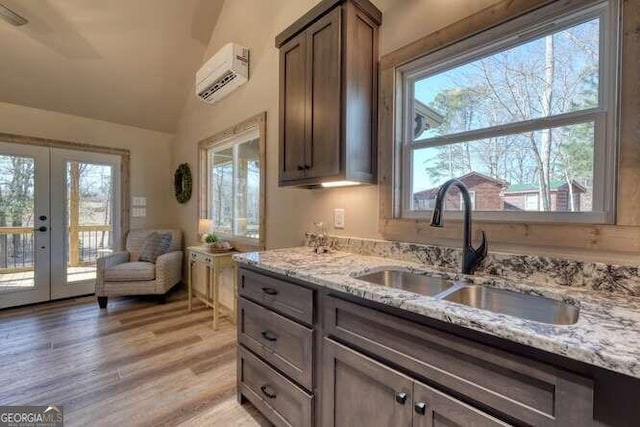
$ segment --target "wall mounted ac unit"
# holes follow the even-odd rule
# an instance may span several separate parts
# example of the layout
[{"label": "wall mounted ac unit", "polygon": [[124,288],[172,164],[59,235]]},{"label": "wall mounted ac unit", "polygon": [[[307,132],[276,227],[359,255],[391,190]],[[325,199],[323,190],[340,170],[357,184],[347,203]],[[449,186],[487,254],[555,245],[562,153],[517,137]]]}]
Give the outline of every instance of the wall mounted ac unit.
[{"label": "wall mounted ac unit", "polygon": [[249,80],[249,50],[246,48],[234,43],[228,43],[202,66],[196,73],[196,81],[195,90],[198,97],[203,101],[209,103],[215,103]]}]

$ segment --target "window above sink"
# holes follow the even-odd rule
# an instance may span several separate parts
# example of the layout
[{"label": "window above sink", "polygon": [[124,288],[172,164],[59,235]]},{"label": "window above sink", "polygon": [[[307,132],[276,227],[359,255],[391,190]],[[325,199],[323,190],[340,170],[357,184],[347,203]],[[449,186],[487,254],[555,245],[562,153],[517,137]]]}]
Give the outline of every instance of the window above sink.
[{"label": "window above sink", "polygon": [[[532,13],[398,67],[396,95],[403,101],[396,104],[398,121],[397,138],[399,172],[396,177],[398,217],[403,218],[428,218],[438,188],[446,179],[459,178],[472,192],[478,219],[516,221],[610,223],[614,220],[615,193],[616,119],[618,59],[615,1],[602,1],[580,9],[560,11],[552,5],[536,13]],[[460,196],[452,191],[444,205],[449,211],[461,210]]]}]

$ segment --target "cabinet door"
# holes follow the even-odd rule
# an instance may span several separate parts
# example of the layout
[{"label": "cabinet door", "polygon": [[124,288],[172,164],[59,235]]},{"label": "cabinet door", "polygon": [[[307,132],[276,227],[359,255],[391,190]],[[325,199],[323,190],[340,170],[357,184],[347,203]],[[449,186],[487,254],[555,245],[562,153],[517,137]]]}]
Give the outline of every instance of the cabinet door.
[{"label": "cabinet door", "polygon": [[413,391],[414,401],[414,418],[413,427],[491,427],[508,426],[508,424],[502,422],[481,411],[476,409],[457,400],[450,396],[418,382],[415,382]]},{"label": "cabinet door", "polygon": [[412,420],[412,380],[408,377],[348,348],[329,339],[325,339],[323,347],[324,354],[323,365],[323,387],[322,392],[323,408],[322,419],[324,427],[410,427]]},{"label": "cabinet door", "polygon": [[280,181],[284,182],[303,178],[305,174],[305,155],[307,110],[308,106],[307,95],[307,79],[308,71],[306,61],[306,35],[302,33],[291,40],[280,49],[280,160]]},{"label": "cabinet door", "polygon": [[342,115],[341,90],[341,16],[342,10],[339,6],[335,9],[312,25],[306,30],[307,38],[308,89],[309,101],[307,120],[308,125],[307,134],[308,141],[305,166],[307,170],[306,178],[319,178],[339,175],[341,168],[341,119]]}]

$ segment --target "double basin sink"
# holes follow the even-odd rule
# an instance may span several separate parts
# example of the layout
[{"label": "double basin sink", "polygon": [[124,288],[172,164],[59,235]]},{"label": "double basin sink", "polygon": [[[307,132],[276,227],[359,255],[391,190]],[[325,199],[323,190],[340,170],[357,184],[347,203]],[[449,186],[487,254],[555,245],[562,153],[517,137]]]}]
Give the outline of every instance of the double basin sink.
[{"label": "double basin sink", "polygon": [[556,325],[570,325],[577,322],[579,315],[579,308],[573,305],[545,297],[524,294],[512,291],[501,289],[469,284],[440,277],[419,274],[398,270],[384,270],[382,271],[358,276],[357,279],[382,286],[395,288],[433,297],[437,299],[460,304],[497,313],[504,314],[527,320]]}]

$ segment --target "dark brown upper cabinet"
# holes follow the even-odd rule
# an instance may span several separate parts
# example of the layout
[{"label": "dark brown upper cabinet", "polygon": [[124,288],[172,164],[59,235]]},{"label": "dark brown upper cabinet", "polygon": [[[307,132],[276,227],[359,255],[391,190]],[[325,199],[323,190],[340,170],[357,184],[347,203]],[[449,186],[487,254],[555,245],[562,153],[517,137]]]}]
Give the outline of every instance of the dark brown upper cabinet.
[{"label": "dark brown upper cabinet", "polygon": [[368,0],[324,0],[276,37],[276,45],[280,50],[280,129],[279,186],[298,186],[315,187],[327,182],[348,181],[362,183],[376,183],[376,148],[378,68],[378,28],[381,22],[381,12]]}]

